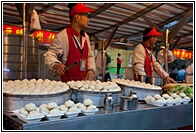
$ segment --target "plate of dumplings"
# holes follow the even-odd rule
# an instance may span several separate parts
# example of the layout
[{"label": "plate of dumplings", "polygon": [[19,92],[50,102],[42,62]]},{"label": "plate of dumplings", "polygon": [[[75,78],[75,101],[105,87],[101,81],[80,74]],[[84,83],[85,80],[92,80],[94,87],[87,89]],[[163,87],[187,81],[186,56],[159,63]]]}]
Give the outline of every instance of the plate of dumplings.
[{"label": "plate of dumplings", "polygon": [[25,122],[30,123],[35,123],[40,122],[41,119],[45,117],[45,115],[39,111],[39,108],[37,107],[36,106],[34,103],[28,103],[30,104],[26,104],[25,107],[22,108],[18,110],[14,110],[13,112],[17,115],[19,119]]},{"label": "plate of dumplings", "polygon": [[[67,108],[64,113],[65,117],[69,118],[72,117],[77,117],[80,112],[81,114],[81,111],[78,107],[77,109],[77,105],[71,100],[67,100],[69,101],[65,101],[64,105],[62,105],[60,106],[65,106],[65,108]],[[64,107],[62,108],[64,109]]]},{"label": "plate of dumplings", "polygon": [[81,113],[84,115],[94,115],[98,110],[98,109],[94,104],[93,106],[93,101],[90,99],[85,99],[83,103],[82,105],[82,103],[77,105],[79,106],[77,107],[81,108]]},{"label": "plate of dumplings", "polygon": [[50,120],[53,120],[60,119],[62,115],[63,117],[64,113],[64,112],[60,110],[59,109],[58,105],[54,102],[51,102],[47,104],[41,104],[39,107],[40,111],[44,114],[45,114],[46,118]]}]

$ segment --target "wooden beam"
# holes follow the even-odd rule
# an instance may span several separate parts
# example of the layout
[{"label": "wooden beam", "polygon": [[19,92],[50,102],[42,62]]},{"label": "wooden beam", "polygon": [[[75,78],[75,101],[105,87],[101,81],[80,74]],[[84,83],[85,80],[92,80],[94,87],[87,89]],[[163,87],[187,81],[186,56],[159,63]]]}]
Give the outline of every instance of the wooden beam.
[{"label": "wooden beam", "polygon": [[[165,21],[158,24],[157,27],[161,27],[159,28],[163,29],[163,26],[176,20],[178,20],[182,18],[184,15],[185,17],[185,14],[189,11],[187,10],[183,12],[178,14],[173,17],[168,19]],[[141,33],[134,33],[136,34],[132,34],[131,38],[134,38],[132,37],[136,36],[134,37],[141,36]],[[188,22],[191,22],[192,18],[191,20],[190,18]],[[129,36],[123,36],[126,37],[131,37]],[[167,28],[164,28],[164,32],[165,30]]]},{"label": "wooden beam", "polygon": [[191,8],[180,21],[169,33],[169,35],[168,42],[169,42],[175,37],[177,33],[187,22],[192,16],[193,15],[193,11]]},{"label": "wooden beam", "polygon": [[107,3],[105,4],[100,7],[94,12],[89,15],[89,18],[92,18],[101,13],[115,4],[116,3]]},{"label": "wooden beam", "polygon": [[169,49],[169,50],[173,50],[178,43],[182,37],[179,37],[171,46]]},{"label": "wooden beam", "polygon": [[[161,29],[152,22],[149,18],[142,14],[143,15],[141,15],[144,20],[145,20],[148,25],[152,27],[152,26],[156,28],[156,30],[162,33]],[[164,33],[162,37],[161,35],[160,37],[163,42],[165,41],[164,38]]]},{"label": "wooden beam", "polygon": [[107,39],[108,40],[104,41],[104,50],[106,50],[111,41],[111,40],[116,32],[118,28],[118,26],[115,27],[117,28],[115,28]]},{"label": "wooden beam", "polygon": [[125,19],[121,22],[119,22],[116,24],[104,29],[105,30],[100,30],[96,32],[93,33],[96,34],[97,34],[101,32],[106,31],[110,29],[113,29],[113,27],[118,26],[118,27],[131,21],[136,19],[137,18],[141,16],[141,14],[145,14],[153,10],[154,9],[155,9],[161,6],[162,5],[164,4],[162,3],[155,3],[153,4],[152,4],[144,9],[140,11]]},{"label": "wooden beam", "polygon": [[38,11],[37,12],[37,13],[39,16],[47,11],[56,5],[58,3],[48,3],[48,5],[45,5],[45,7]]}]

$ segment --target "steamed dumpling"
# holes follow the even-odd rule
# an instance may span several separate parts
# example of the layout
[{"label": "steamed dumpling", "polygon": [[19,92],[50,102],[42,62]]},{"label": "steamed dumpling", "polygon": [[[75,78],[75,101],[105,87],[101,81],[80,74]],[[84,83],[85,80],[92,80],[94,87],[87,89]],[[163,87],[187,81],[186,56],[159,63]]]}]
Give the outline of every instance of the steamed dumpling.
[{"label": "steamed dumpling", "polygon": [[162,97],[166,99],[170,98],[169,97],[169,95],[167,94],[163,94]]},{"label": "steamed dumpling", "polygon": [[60,105],[59,108],[59,110],[66,111],[68,111],[68,108],[64,105]]},{"label": "steamed dumpling", "polygon": [[69,112],[77,112],[78,110],[78,108],[74,106],[73,105],[70,109],[69,107]]},{"label": "steamed dumpling", "polygon": [[59,114],[60,112],[60,110],[59,110],[55,108],[55,109],[50,110],[49,114]]},{"label": "steamed dumpling", "polygon": [[36,105],[32,103],[27,104],[25,105],[25,109],[28,111],[31,111],[36,110]]},{"label": "steamed dumpling", "polygon": [[51,102],[47,104],[47,106],[49,110],[52,109],[57,108],[57,104],[55,102]]},{"label": "steamed dumpling", "polygon": [[175,98],[178,96],[176,93],[172,93],[171,95],[174,99]]},{"label": "steamed dumpling", "polygon": [[40,109],[41,111],[48,114],[49,113],[49,109],[45,106],[42,106]]},{"label": "steamed dumpling", "polygon": [[83,104],[79,104],[78,107],[80,109],[86,110],[86,106]]},{"label": "steamed dumpling", "polygon": [[70,100],[67,101],[63,104],[68,108],[72,107],[73,105],[74,107],[74,102]]},{"label": "steamed dumpling", "polygon": [[159,99],[162,97],[158,94],[156,94],[155,93],[154,98],[158,100]]},{"label": "steamed dumpling", "polygon": [[38,107],[41,109],[43,107],[47,107],[47,104],[42,104]]},{"label": "steamed dumpling", "polygon": [[85,98],[84,103],[85,106],[89,106],[94,103],[93,102],[91,99],[90,99],[86,99]]},{"label": "steamed dumpling", "polygon": [[87,110],[96,110],[97,109],[96,106],[92,105],[91,105],[87,107]]},{"label": "steamed dumpling", "polygon": [[190,97],[186,96],[182,99],[186,100],[190,100]]},{"label": "steamed dumpling", "polygon": [[28,115],[28,117],[33,117],[41,115],[38,111],[31,111]]},{"label": "steamed dumpling", "polygon": [[185,97],[186,95],[186,94],[182,92],[179,94],[181,97]]},{"label": "steamed dumpling", "polygon": [[25,116],[29,115],[28,114],[28,111],[24,108],[23,108],[19,110],[19,113]]}]

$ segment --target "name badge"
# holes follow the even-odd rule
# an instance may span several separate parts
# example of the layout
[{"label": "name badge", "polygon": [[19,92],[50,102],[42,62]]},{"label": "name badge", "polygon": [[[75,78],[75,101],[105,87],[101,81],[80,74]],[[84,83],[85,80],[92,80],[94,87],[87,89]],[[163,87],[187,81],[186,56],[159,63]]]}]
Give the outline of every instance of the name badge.
[{"label": "name badge", "polygon": [[86,71],[86,60],[84,59],[80,59],[80,71]]}]

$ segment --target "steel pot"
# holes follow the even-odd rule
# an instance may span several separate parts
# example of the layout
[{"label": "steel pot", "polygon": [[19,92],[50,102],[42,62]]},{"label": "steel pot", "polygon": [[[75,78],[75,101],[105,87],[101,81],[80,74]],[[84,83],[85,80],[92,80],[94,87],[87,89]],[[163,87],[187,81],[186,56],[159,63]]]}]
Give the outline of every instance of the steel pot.
[{"label": "steel pot", "polygon": [[139,75],[137,76],[139,81],[142,82],[149,83],[153,85],[162,86],[163,84],[163,79],[161,78],[155,77],[157,78],[153,77],[149,77],[145,75]]},{"label": "steel pot", "polygon": [[129,97],[125,96],[121,96],[120,99],[121,99],[120,108],[122,110],[135,110],[137,108],[138,104],[138,100],[134,99],[132,99]]},{"label": "steel pot", "polygon": [[153,84],[151,85],[162,86],[163,84],[163,79],[161,78],[148,77],[147,79],[148,81],[146,82]]}]

